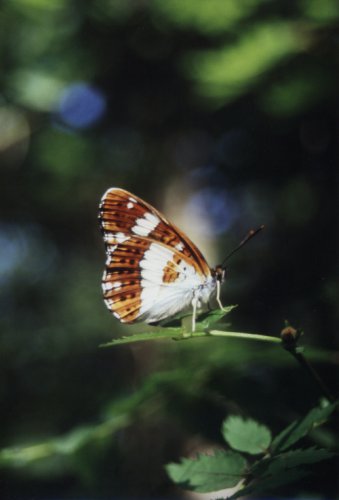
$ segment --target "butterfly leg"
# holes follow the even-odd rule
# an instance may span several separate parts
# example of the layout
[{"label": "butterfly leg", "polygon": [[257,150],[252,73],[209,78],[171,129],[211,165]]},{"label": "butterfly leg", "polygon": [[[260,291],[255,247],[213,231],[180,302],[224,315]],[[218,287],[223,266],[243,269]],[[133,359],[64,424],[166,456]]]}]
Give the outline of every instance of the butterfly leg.
[{"label": "butterfly leg", "polygon": [[196,314],[198,301],[197,297],[194,296],[192,300],[192,309],[193,307],[192,316],[192,332],[195,332],[196,318]]},{"label": "butterfly leg", "polygon": [[217,292],[216,299],[219,306],[221,310],[224,310],[223,306],[221,302],[220,296],[221,284],[219,280],[216,281]]}]

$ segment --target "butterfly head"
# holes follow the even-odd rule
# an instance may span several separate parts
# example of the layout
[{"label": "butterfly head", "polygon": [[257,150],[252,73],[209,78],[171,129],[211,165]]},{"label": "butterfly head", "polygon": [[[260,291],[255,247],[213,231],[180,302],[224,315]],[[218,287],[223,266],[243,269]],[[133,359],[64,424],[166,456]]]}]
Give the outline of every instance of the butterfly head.
[{"label": "butterfly head", "polygon": [[225,275],[226,269],[220,265],[217,265],[212,271],[212,275],[215,279],[221,283],[223,283],[225,279]]}]

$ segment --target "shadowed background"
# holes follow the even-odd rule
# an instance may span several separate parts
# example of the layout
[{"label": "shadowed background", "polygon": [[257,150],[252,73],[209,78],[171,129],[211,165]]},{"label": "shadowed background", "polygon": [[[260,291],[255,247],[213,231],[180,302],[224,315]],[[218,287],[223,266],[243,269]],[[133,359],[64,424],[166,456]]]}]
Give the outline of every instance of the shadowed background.
[{"label": "shadowed background", "polygon": [[[124,327],[108,313],[102,301],[100,284],[105,258],[97,220],[98,201],[109,186],[123,187],[146,199],[182,228],[198,244],[213,267],[254,227],[265,224],[267,229],[230,261],[223,293],[223,304],[240,304],[230,317],[233,330],[278,335],[286,318],[306,331],[303,342],[314,347],[314,363],[333,391],[337,390],[338,340],[338,96],[339,6],[335,0],[266,1],[210,0],[102,0],[77,2],[62,0],[14,0],[3,3],[0,13],[0,160],[1,182],[0,213],[0,425],[0,463],[4,498],[151,497],[181,495],[171,487],[162,465],[183,455],[221,442],[220,423],[229,413],[251,414],[277,431],[318,401],[320,393],[284,352],[238,341],[216,339],[177,343],[170,341],[100,350],[98,345],[125,334],[147,330],[144,326]],[[335,469],[326,462],[297,490],[330,497],[337,492]],[[333,435],[317,435],[320,444],[334,443]],[[295,495],[294,486],[280,494]]]}]

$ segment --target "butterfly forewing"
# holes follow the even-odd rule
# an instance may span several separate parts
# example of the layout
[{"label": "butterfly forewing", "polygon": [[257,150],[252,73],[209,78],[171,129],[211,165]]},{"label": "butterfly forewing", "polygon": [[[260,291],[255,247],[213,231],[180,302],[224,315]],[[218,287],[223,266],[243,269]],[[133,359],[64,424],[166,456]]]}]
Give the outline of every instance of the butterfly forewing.
[{"label": "butterfly forewing", "polygon": [[132,322],[143,319],[148,322],[157,321],[175,314],[190,305],[193,289],[200,286],[212,274],[203,256],[194,244],[177,228],[153,207],[131,193],[118,188],[111,188],[104,194],[100,207],[99,218],[106,247],[107,259],[102,285],[106,305],[118,319],[124,322]]},{"label": "butterfly forewing", "polygon": [[116,188],[111,188],[105,194],[102,199],[99,216],[104,233],[104,237],[111,237],[115,236],[118,242],[125,235],[132,234],[148,238],[174,248],[179,252],[190,258],[194,264],[199,268],[202,274],[209,275],[210,271],[209,266],[199,250],[189,238],[173,224],[168,221],[159,211],[141,199],[122,189]]}]

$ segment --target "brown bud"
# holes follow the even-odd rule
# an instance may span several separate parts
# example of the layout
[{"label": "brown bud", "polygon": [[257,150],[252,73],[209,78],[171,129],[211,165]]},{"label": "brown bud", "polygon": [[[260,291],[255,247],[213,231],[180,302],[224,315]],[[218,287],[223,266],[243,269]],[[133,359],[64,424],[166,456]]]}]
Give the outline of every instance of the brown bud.
[{"label": "brown bud", "polygon": [[286,326],[281,332],[281,337],[284,342],[289,342],[287,343],[293,342],[297,339],[298,333],[298,331],[294,328],[291,326]]}]

